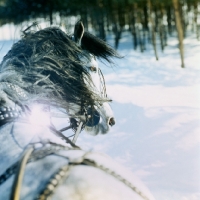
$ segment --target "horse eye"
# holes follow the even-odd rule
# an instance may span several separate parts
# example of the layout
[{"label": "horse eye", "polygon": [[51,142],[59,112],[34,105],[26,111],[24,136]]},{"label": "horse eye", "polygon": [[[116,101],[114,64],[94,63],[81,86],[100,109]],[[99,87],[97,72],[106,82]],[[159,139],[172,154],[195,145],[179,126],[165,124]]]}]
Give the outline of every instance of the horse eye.
[{"label": "horse eye", "polygon": [[92,66],[88,68],[91,70],[89,71],[96,72],[97,72],[97,68],[93,66]]}]

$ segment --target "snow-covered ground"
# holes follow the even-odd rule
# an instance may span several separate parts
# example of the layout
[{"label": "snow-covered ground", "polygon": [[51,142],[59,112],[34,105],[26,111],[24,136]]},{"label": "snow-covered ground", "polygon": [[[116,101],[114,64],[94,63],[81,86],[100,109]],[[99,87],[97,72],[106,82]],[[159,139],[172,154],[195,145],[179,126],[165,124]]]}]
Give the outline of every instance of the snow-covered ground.
[{"label": "snow-covered ground", "polygon": [[127,167],[143,180],[158,200],[200,200],[200,44],[193,35],[185,40],[185,62],[186,68],[182,69],[181,67],[177,38],[171,37],[168,42],[168,45],[163,53],[159,51],[159,61],[156,61],[153,50],[151,46],[146,46],[147,50],[142,54],[138,51],[134,51],[132,47],[131,37],[125,33],[120,44],[119,51],[125,58],[116,61],[117,66],[113,68],[106,67],[101,64],[101,68],[105,76],[108,94],[113,100],[112,107],[115,113],[117,123],[109,134],[94,137],[82,134],[78,142],[79,146],[84,143],[87,147],[106,153]]},{"label": "snow-covered ground", "polygon": [[[87,149],[91,149],[106,153],[135,173],[149,188],[157,200],[200,200],[200,54],[200,43],[192,35],[184,41],[185,45],[185,69],[181,68],[179,52],[177,47],[178,43],[175,37],[171,37],[164,52],[159,51],[159,61],[156,61],[153,50],[151,46],[146,46],[147,50],[142,54],[138,51],[133,51],[131,36],[124,32],[119,48],[119,52],[125,57],[120,60],[116,60],[116,67],[107,67],[100,63],[101,68],[105,76],[108,94],[113,100],[112,107],[114,111],[117,123],[107,135],[92,136],[82,133],[78,139],[77,144]],[[0,41],[1,51],[1,58],[9,49],[13,42],[11,41]]]}]

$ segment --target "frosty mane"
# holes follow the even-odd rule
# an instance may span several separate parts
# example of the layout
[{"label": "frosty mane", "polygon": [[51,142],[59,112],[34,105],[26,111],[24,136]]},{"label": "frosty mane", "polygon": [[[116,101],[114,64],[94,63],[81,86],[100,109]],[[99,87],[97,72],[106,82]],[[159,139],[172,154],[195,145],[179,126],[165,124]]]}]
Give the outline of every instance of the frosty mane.
[{"label": "frosty mane", "polygon": [[109,46],[103,41],[99,39],[87,32],[83,35],[81,47],[72,40],[70,35],[67,34],[57,27],[51,27],[36,31],[32,31],[28,30],[24,31],[24,35],[21,40],[14,44],[10,51],[5,56],[0,66],[1,73],[0,74],[0,82],[7,82],[18,86],[29,94],[29,98],[25,100],[19,96],[9,93],[9,99],[15,102],[20,102],[20,104],[27,104],[31,101],[38,101],[47,104],[52,104],[61,107],[65,107],[69,105],[69,103],[74,103],[82,107],[90,105],[100,104],[109,100],[100,96],[90,89],[92,86],[90,76],[81,58],[89,59],[90,54],[106,60],[111,63],[110,57],[118,57],[116,51]]}]

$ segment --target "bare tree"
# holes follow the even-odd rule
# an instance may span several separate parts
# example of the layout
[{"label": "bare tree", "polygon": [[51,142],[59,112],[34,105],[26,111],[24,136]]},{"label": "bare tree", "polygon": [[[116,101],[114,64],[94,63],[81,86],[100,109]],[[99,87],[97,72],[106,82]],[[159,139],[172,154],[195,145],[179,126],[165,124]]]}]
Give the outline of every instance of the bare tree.
[{"label": "bare tree", "polygon": [[157,51],[156,44],[156,36],[155,29],[155,25],[152,15],[152,9],[151,0],[148,0],[149,14],[149,21],[151,22],[152,28],[152,42],[153,46],[156,59],[157,61],[158,59]]},{"label": "bare tree", "polygon": [[175,14],[176,27],[178,35],[179,45],[180,54],[181,58],[181,66],[182,68],[186,67],[184,65],[184,51],[183,36],[183,30],[181,20],[179,5],[179,1],[177,0],[172,0]]}]

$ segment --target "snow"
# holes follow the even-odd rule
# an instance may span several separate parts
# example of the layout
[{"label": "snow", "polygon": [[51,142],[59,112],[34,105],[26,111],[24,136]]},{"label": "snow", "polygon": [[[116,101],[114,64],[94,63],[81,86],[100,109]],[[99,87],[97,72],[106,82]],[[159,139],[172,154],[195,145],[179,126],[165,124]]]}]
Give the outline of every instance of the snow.
[{"label": "snow", "polygon": [[[119,48],[119,53],[125,57],[119,60],[115,60],[117,65],[111,68],[99,63],[105,77],[108,95],[113,99],[112,107],[114,111],[116,119],[116,125],[112,128],[111,132],[105,135],[91,136],[82,132],[76,143],[86,149],[91,149],[102,152],[107,154],[130,170],[142,180],[152,192],[156,199],[169,200],[195,200],[200,199],[200,69],[199,65],[200,61],[200,42],[196,40],[195,36],[191,34],[188,38],[184,40],[185,48],[185,64],[186,68],[181,68],[179,52],[177,47],[178,43],[176,37],[171,37],[168,41],[168,45],[162,53],[158,44],[158,51],[159,61],[156,61],[154,54],[153,49],[150,45],[146,46],[146,50],[143,54],[139,50],[134,51],[132,47],[132,40],[129,34],[124,32]],[[2,41],[0,44],[3,47],[1,51],[1,58],[9,49],[13,41]],[[110,42],[113,42],[112,38],[108,38]]]},{"label": "snow", "polygon": [[119,51],[124,58],[120,60],[116,60],[117,66],[112,68],[106,67],[100,63],[101,68],[105,76],[108,94],[113,100],[112,107],[114,111],[117,122],[109,134],[92,137],[83,133],[77,144],[108,154],[117,161],[128,168],[145,182],[155,197],[155,199],[170,200],[195,200],[200,199],[200,69],[199,65],[200,61],[200,42],[196,40],[194,35],[189,36],[184,42],[185,46],[185,62],[186,68],[181,68],[178,44],[176,37],[171,37],[166,48],[163,53],[158,46],[159,61],[156,61],[152,47],[148,45],[146,50],[143,54],[138,50],[134,52],[130,35],[124,33],[122,40],[120,44]]}]

